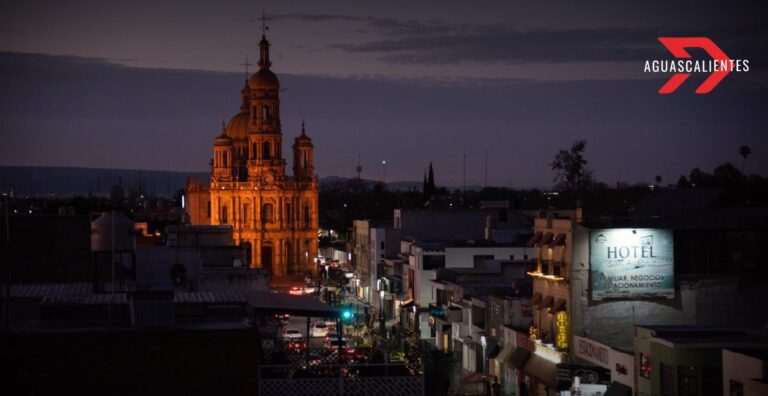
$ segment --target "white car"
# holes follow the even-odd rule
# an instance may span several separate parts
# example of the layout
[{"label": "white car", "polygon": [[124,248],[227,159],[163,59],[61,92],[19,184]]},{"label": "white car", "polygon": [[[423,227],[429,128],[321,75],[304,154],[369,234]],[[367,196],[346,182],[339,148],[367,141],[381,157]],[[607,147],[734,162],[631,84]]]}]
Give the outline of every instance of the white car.
[{"label": "white car", "polygon": [[327,334],[329,330],[329,326],[323,321],[318,321],[311,324],[311,336],[314,337],[325,337]]},{"label": "white car", "polygon": [[282,336],[283,340],[288,341],[295,340],[299,340],[303,338],[303,334],[301,332],[298,328],[290,327],[291,328],[287,328],[283,331]]}]

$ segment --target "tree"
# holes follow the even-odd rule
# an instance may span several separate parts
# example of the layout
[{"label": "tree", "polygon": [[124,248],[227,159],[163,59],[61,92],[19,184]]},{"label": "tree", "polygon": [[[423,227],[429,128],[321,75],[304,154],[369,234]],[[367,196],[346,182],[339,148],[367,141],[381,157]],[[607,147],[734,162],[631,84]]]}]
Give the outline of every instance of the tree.
[{"label": "tree", "polygon": [[436,192],[436,188],[434,178],[434,174],[432,162],[430,162],[427,175],[425,175],[424,188],[424,196],[425,206],[429,203],[434,196]]},{"label": "tree", "polygon": [[661,186],[660,185],[662,181],[662,176],[660,175],[656,175],[655,177],[655,181],[657,186]]},{"label": "tree", "polygon": [[741,145],[739,149],[739,154],[743,157],[742,166],[742,172],[745,176],[746,175],[745,168],[745,164],[746,160],[751,153],[751,149],[746,145]]},{"label": "tree", "polygon": [[568,191],[581,191],[593,184],[592,173],[587,168],[587,161],[584,156],[587,140],[580,140],[573,143],[570,150],[566,150],[560,149],[550,167],[557,172],[554,182],[558,182],[558,188]]}]

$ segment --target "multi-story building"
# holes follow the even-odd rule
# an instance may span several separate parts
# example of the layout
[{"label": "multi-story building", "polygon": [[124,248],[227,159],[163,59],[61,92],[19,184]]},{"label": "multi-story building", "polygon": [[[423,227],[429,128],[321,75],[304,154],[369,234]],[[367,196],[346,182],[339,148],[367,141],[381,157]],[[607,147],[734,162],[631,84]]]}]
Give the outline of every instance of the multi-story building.
[{"label": "multi-story building", "polygon": [[318,184],[313,165],[314,147],[302,123],[301,134],[293,142],[293,176],[286,175],[286,162],[282,153],[283,146],[280,113],[280,86],[278,78],[270,69],[269,42],[261,36],[259,70],[253,74],[241,92],[242,100],[240,110],[222,129],[221,134],[215,138],[210,185],[191,180],[186,185],[187,207],[192,225],[232,225],[236,244],[243,246],[246,251],[246,260],[250,268],[266,268],[272,275],[300,274],[313,270],[312,261],[317,255],[318,207]]}]

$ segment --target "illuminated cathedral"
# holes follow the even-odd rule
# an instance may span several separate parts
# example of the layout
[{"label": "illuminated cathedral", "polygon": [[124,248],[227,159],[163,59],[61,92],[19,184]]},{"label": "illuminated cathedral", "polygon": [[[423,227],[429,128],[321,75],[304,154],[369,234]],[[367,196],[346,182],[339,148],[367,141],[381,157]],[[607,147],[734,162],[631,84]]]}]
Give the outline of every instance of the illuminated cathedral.
[{"label": "illuminated cathedral", "polygon": [[302,274],[312,269],[313,260],[317,253],[318,217],[318,183],[313,166],[313,145],[302,122],[301,133],[293,141],[293,176],[286,174],[286,162],[282,153],[283,145],[280,115],[280,87],[278,77],[270,70],[269,43],[263,34],[260,44],[259,70],[249,78],[241,92],[242,98],[240,112],[231,118],[214,141],[210,185],[191,180],[186,185],[187,209],[192,225],[229,225],[233,227],[235,243],[243,247],[249,268],[266,268],[272,275]]}]

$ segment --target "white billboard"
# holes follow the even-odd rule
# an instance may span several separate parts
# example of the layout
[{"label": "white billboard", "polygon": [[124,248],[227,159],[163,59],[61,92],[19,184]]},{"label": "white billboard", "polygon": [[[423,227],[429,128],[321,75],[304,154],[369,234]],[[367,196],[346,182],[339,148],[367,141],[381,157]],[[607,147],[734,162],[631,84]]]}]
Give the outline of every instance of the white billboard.
[{"label": "white billboard", "polygon": [[674,298],[675,291],[674,282],[673,231],[658,229],[597,229],[590,232],[590,270],[593,301],[611,298]]}]

